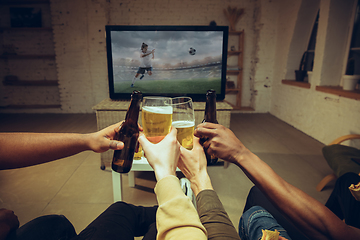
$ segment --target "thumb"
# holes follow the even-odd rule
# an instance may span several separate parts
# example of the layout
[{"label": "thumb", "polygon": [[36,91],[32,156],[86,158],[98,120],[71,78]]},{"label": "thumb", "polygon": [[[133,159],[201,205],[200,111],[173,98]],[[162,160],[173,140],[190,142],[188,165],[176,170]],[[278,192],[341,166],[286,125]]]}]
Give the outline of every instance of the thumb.
[{"label": "thumb", "polygon": [[171,128],[169,134],[166,135],[165,138],[176,138],[177,134],[177,129],[175,127],[171,126]]},{"label": "thumb", "polygon": [[200,142],[200,138],[199,137],[193,136],[193,148],[203,148],[203,147]]},{"label": "thumb", "polygon": [[190,151],[191,150],[189,150],[185,148],[181,145],[180,146],[180,159],[187,156]]},{"label": "thumb", "polygon": [[109,140],[109,149],[118,150],[120,150],[124,148],[124,143],[120,141],[113,140]]},{"label": "thumb", "polygon": [[146,149],[151,148],[151,145],[153,145],[152,143],[148,141],[148,140],[144,134],[145,133],[140,132],[140,134],[138,140],[144,150],[145,153]]}]

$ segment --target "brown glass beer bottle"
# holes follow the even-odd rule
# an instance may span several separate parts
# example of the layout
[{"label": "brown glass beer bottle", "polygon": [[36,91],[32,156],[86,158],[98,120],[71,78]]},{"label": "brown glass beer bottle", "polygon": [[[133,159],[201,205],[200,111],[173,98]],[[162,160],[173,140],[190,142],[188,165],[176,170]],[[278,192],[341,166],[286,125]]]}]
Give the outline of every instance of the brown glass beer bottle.
[{"label": "brown glass beer bottle", "polygon": [[[212,90],[208,90],[206,94],[206,102],[204,119],[202,122],[218,123],[216,116],[216,91],[211,89]],[[204,148],[207,160],[207,165],[211,165],[215,164],[218,160],[219,159],[214,156],[210,155],[207,153],[207,149]],[[205,138],[202,138],[200,141],[202,144],[209,139]]]},{"label": "brown glass beer bottle", "polygon": [[124,148],[121,150],[115,150],[112,161],[112,169],[119,173],[125,173],[129,172],[132,166],[133,159],[135,150],[137,146],[139,134],[138,118],[140,109],[140,105],[142,98],[142,92],[134,90],[132,94],[130,104],[126,116],[125,120],[120,127],[114,139],[124,142]]}]

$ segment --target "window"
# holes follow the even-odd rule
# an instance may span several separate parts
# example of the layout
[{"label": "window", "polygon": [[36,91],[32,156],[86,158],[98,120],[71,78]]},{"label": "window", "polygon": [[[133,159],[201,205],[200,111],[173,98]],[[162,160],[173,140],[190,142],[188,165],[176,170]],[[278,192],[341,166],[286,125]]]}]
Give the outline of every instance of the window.
[{"label": "window", "polygon": [[315,50],[317,31],[318,27],[319,15],[319,11],[318,11],[315,22],[314,23],[310,38],[308,46],[306,53],[305,65],[305,69],[308,71],[312,71],[313,70],[314,60]]},{"label": "window", "polygon": [[360,75],[360,5],[359,7],[360,1],[358,1],[356,10],[355,15],[353,29],[352,35],[347,63],[345,73],[347,75]]}]

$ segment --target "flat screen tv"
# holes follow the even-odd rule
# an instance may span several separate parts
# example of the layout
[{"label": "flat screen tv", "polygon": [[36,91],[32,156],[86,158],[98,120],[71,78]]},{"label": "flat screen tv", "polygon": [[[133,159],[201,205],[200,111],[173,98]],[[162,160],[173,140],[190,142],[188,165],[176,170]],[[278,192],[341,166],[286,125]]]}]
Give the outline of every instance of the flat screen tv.
[{"label": "flat screen tv", "polygon": [[176,96],[190,96],[195,101],[204,101],[207,90],[212,89],[216,90],[218,100],[223,100],[225,96],[228,31],[228,26],[131,26],[110,25],[106,27],[106,38],[108,69],[109,91],[111,99],[129,99],[133,90],[140,90],[144,96],[154,95],[175,97]]}]

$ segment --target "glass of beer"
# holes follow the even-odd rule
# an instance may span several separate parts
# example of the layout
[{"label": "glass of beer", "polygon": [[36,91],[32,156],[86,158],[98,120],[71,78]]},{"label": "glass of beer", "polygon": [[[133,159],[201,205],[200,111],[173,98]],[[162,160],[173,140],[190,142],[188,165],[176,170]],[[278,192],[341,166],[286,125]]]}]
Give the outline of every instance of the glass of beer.
[{"label": "glass of beer", "polygon": [[177,138],[180,144],[185,148],[189,150],[193,149],[193,135],[194,131],[195,119],[193,104],[191,97],[177,97],[172,99],[173,115],[172,124],[177,130]]},{"label": "glass of beer", "polygon": [[172,122],[172,115],[173,111],[172,106],[172,99],[168,97],[163,97],[149,96],[147,97],[143,97],[142,108],[142,123],[143,131],[148,140],[153,143],[157,143],[161,141],[170,131]]}]

